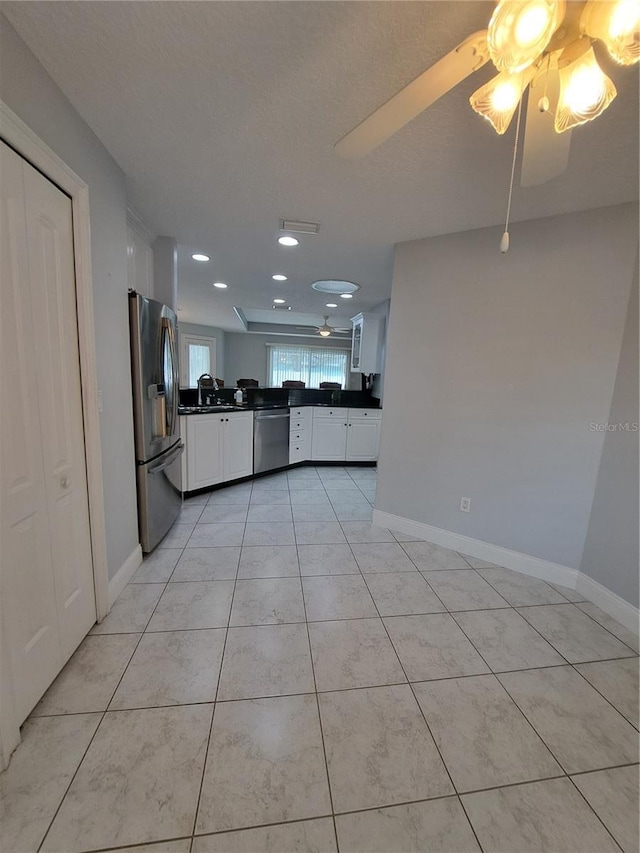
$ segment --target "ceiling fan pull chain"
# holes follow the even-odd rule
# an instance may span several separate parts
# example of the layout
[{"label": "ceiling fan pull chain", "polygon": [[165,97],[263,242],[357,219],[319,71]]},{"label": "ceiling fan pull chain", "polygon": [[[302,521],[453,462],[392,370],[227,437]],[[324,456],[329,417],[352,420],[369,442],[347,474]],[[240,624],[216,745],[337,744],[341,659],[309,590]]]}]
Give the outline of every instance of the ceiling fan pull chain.
[{"label": "ceiling fan pull chain", "polygon": [[509,233],[509,226],[513,188],[517,155],[522,107],[522,97],[519,103],[518,110],[511,172],[507,208],[505,225],[505,229],[500,242],[500,251],[505,254],[509,249],[510,242]]}]

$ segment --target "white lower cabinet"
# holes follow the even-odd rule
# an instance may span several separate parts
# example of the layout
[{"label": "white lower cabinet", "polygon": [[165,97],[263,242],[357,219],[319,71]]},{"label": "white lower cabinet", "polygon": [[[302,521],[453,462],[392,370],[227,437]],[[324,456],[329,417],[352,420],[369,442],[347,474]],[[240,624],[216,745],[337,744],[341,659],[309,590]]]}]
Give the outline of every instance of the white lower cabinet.
[{"label": "white lower cabinet", "polygon": [[315,409],[313,415],[313,426],[311,448],[311,460],[316,461],[377,461],[378,454],[381,420],[381,410],[335,408],[333,409]]},{"label": "white lower cabinet", "polygon": [[311,458],[315,461],[344,461],[346,457],[347,425],[348,409],[335,409],[330,412],[321,411],[319,416],[315,411],[313,419],[312,449]]},{"label": "white lower cabinet", "polygon": [[370,461],[377,460],[379,447],[381,422],[379,418],[359,417],[350,416],[347,430],[346,461]]},{"label": "white lower cabinet", "polygon": [[184,491],[192,491],[227,481],[249,476],[253,473],[253,412],[241,412],[224,414],[201,414],[183,417],[186,428],[181,431],[186,444],[186,483],[182,482]]},{"label": "white lower cabinet", "polygon": [[223,481],[242,478],[253,474],[253,412],[231,413],[225,417],[223,436]]},{"label": "white lower cabinet", "polygon": [[312,416],[313,410],[311,407],[291,407],[290,412],[289,460],[289,464],[295,464],[309,459],[311,455]]}]

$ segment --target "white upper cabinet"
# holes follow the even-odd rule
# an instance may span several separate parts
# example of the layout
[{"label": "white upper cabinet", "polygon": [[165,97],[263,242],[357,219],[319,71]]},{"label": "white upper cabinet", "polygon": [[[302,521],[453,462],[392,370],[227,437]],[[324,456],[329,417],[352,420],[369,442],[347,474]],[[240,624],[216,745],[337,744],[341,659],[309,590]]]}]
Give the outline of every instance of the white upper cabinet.
[{"label": "white upper cabinet", "polygon": [[129,288],[146,297],[153,298],[153,253],[151,245],[151,236],[133,210],[127,209],[127,258],[128,284]]},{"label": "white upper cabinet", "polygon": [[367,313],[358,315],[352,318],[352,338],[351,371],[367,374],[380,373],[381,369],[384,318],[376,314]]}]

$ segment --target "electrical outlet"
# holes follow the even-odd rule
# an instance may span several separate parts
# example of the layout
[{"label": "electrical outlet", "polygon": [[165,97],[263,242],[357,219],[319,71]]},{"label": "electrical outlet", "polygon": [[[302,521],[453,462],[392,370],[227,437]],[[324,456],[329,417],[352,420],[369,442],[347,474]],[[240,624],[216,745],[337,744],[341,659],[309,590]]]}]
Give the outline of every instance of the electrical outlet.
[{"label": "electrical outlet", "polygon": [[470,498],[466,497],[462,497],[460,502],[460,506],[459,508],[461,512],[465,512],[469,513],[471,509],[471,502]]},{"label": "electrical outlet", "polygon": [[97,392],[97,396],[98,412],[101,413],[103,412],[103,403],[102,390],[99,389]]}]

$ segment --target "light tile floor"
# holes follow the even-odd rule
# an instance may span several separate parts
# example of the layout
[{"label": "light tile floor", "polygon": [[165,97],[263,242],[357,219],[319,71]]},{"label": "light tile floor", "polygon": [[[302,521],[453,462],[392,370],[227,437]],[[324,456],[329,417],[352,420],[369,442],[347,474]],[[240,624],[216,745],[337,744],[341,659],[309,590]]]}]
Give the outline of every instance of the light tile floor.
[{"label": "light tile floor", "polygon": [[1,780],[0,848],[8,853],[77,853],[115,849],[151,853],[246,853],[250,851],[340,853],[499,853],[638,853],[638,642],[635,636],[577,593],[370,524],[376,472],[371,468],[307,467],[193,497],[160,547],[144,561],[107,618],[91,632],[25,724],[22,742]]}]

